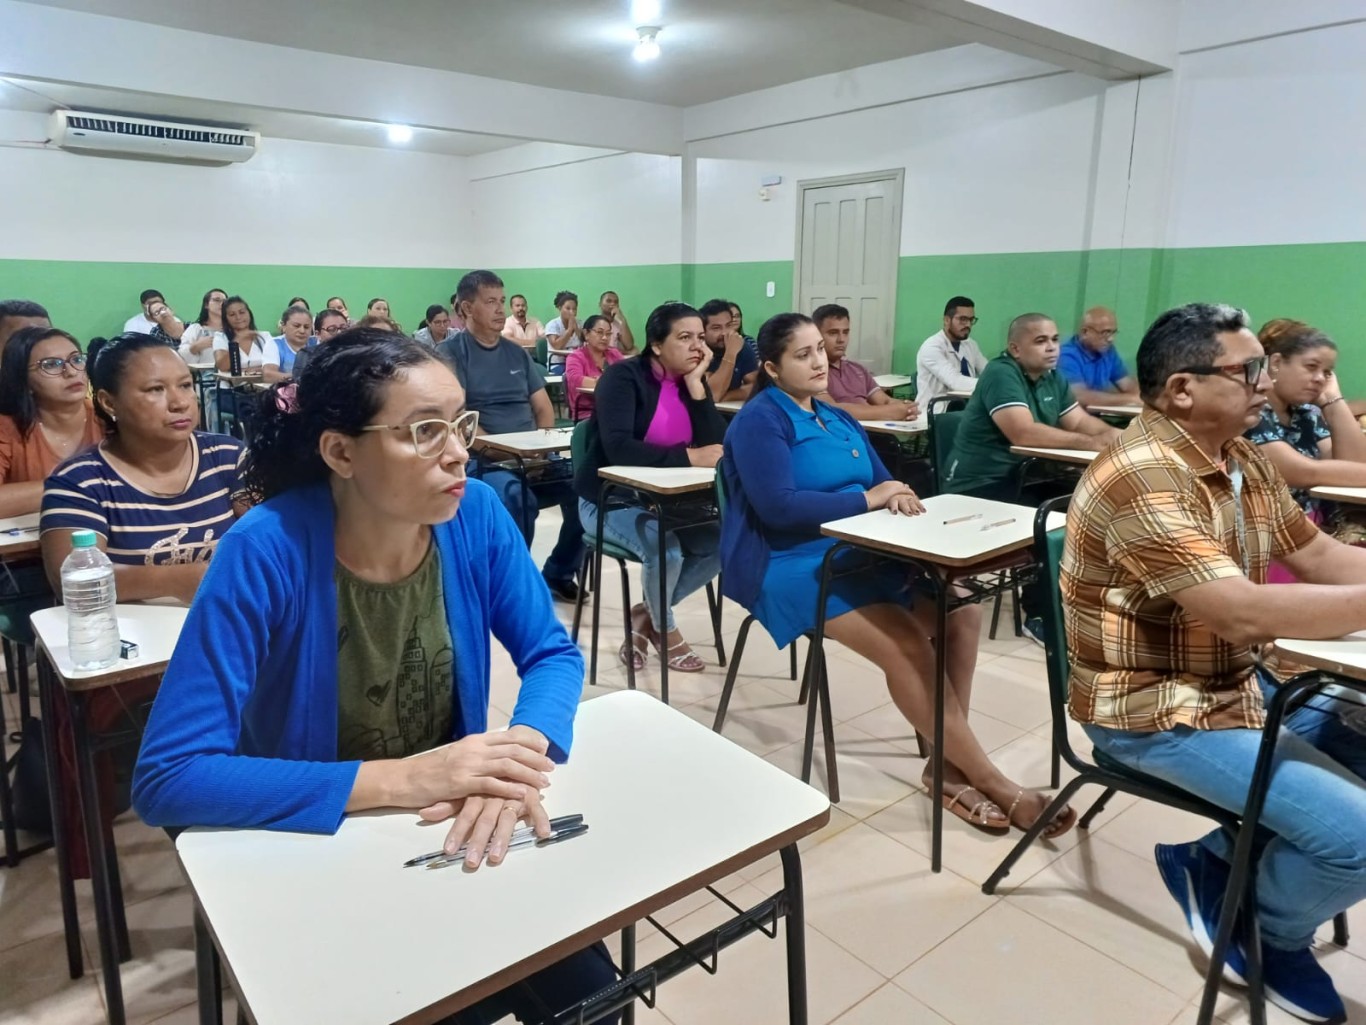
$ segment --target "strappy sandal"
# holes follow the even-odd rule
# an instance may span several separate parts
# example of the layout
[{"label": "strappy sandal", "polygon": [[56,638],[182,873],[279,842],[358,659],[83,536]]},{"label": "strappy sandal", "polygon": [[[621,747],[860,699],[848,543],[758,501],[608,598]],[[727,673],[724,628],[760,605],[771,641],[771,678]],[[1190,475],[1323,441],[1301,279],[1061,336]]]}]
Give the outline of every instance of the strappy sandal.
[{"label": "strappy sandal", "polygon": [[[1011,827],[1008,820],[1002,821],[997,817],[1002,815],[1001,808],[975,788],[970,786],[964,786],[951,796],[941,793],[941,803],[945,809],[975,828],[996,835],[1007,833]],[[969,807],[964,799],[964,794],[977,794],[981,799]]]},{"label": "strappy sandal", "polygon": [[667,651],[671,653],[683,649],[681,653],[675,655],[671,654],[667,660],[668,667],[674,671],[688,673],[697,673],[705,670],[706,665],[692,649],[686,640],[668,647]]},{"label": "strappy sandal", "polygon": [[[1049,824],[1044,829],[1041,834],[1045,839],[1054,839],[1064,834],[1071,829],[1077,818],[1075,811],[1068,805],[1064,805],[1053,817]],[[1006,817],[1012,825],[1024,831],[1028,831],[1035,823],[1022,824],[1015,822],[1015,813],[1017,808],[1027,791],[1022,787],[1017,793],[1009,808],[1006,812]],[[1045,812],[1051,801],[1045,804]]]},{"label": "strappy sandal", "polygon": [[630,665],[635,671],[643,670],[645,663],[645,654],[651,639],[645,634],[632,630],[632,640],[628,642],[623,642],[618,651],[618,657],[623,665]]}]

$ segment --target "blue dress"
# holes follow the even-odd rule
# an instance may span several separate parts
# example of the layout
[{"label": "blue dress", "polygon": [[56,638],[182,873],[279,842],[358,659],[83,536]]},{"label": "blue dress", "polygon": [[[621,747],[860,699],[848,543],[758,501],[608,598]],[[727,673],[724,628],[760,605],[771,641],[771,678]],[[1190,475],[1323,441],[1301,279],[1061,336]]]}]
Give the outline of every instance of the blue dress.
[{"label": "blue dress", "polygon": [[[816,413],[808,413],[782,395],[779,404],[791,419],[796,434],[791,447],[791,473],[795,490],[861,494],[874,484],[874,459],[862,430],[821,402],[816,404]],[[835,540],[813,531],[769,530],[764,531],[771,552],[757,604],[750,610],[781,648],[814,627],[822,561]],[[907,568],[852,549],[836,557],[835,568],[841,572],[862,567],[861,571],[833,578],[826,598],[827,622],[849,611],[874,604],[889,603],[910,607],[912,599]]]}]

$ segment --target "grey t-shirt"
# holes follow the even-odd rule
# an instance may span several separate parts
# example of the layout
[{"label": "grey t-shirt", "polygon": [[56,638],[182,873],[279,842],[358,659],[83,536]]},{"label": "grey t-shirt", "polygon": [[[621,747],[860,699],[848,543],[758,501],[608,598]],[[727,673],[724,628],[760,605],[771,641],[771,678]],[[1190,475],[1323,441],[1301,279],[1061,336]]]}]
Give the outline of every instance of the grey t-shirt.
[{"label": "grey t-shirt", "polygon": [[531,395],[544,389],[543,380],[530,356],[520,345],[501,338],[493,348],[485,348],[466,330],[451,336],[437,346],[437,350],[454,368],[459,381],[466,392],[467,408],[478,411],[481,429],[490,434],[498,434],[534,430],[537,426],[530,402]]}]

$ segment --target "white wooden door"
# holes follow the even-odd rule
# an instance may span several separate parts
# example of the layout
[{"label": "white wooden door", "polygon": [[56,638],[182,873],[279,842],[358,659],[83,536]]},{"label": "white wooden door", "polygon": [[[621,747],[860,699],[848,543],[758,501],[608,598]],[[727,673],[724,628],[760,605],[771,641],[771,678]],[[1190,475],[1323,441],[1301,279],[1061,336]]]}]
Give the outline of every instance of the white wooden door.
[{"label": "white wooden door", "polygon": [[824,303],[839,303],[851,312],[851,342],[848,355],[864,364],[875,374],[891,371],[904,171],[899,170],[832,179],[798,182],[799,212],[794,290],[798,311],[809,314]]}]

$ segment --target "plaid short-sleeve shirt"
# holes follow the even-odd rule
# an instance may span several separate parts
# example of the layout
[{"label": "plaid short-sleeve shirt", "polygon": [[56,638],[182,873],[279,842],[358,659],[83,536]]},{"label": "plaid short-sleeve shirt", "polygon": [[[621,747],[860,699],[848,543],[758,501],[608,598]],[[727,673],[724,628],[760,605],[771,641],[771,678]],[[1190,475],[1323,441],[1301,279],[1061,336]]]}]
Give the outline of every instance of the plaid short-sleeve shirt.
[{"label": "plaid short-sleeve shirt", "polygon": [[1318,531],[1294,501],[1275,467],[1244,437],[1226,444],[1223,466],[1209,459],[1181,426],[1153,409],[1146,409],[1083,474],[1070,507],[1060,583],[1072,663],[1070,707],[1073,718],[1118,730],[1152,732],[1182,725],[1202,729],[1261,728],[1265,716],[1250,648],[1232,645],[1181,608],[1172,596],[1191,586],[1243,574],[1231,477],[1234,462],[1242,467],[1249,579],[1264,585],[1269,559],[1295,552],[1312,542]]}]

